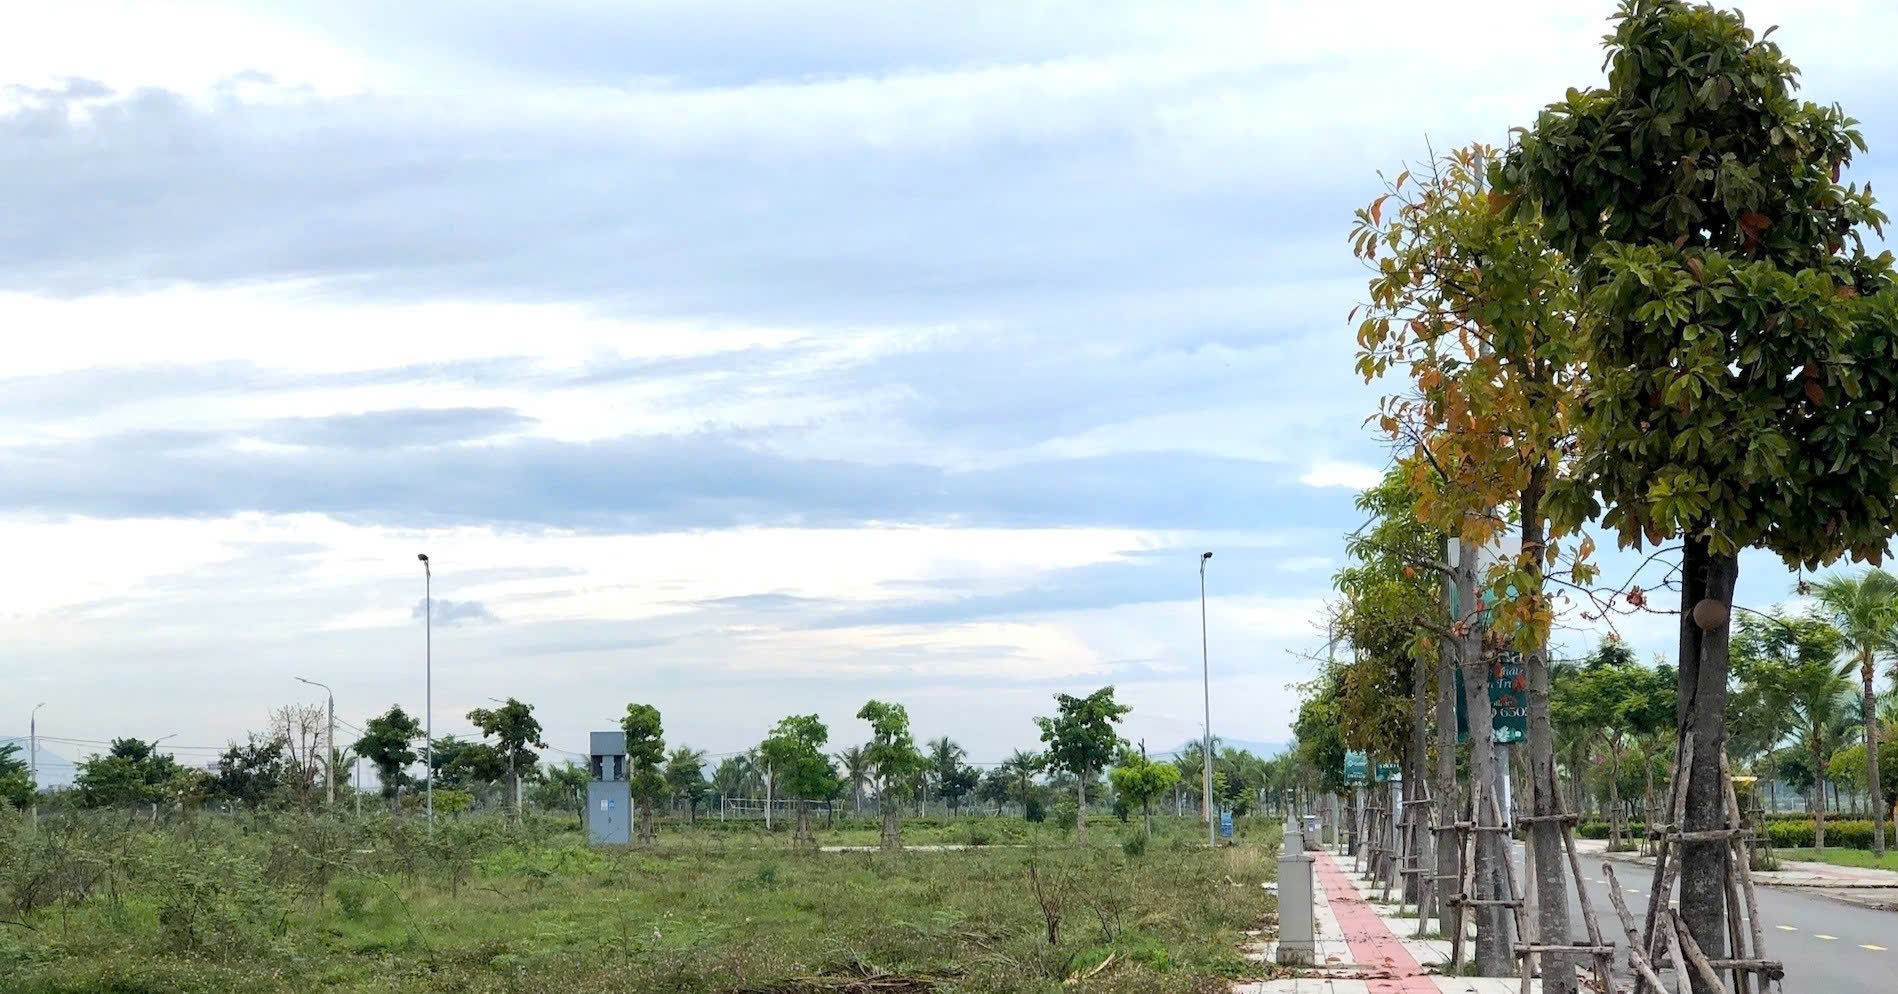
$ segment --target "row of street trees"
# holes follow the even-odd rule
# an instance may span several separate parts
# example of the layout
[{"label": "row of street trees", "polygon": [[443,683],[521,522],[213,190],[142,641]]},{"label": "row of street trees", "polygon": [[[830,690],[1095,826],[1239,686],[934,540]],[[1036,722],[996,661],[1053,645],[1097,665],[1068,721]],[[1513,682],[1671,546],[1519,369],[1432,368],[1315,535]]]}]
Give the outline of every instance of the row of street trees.
[{"label": "row of street trees", "polygon": [[[1650,608],[1640,590],[1598,589],[1587,522],[1614,533],[1622,545],[1677,553],[1680,631],[1673,738],[1693,746],[1684,831],[1716,829],[1724,817],[1719,762],[1726,750],[1732,599],[1740,549],[1765,548],[1808,570],[1847,556],[1878,562],[1898,521],[1898,295],[1891,291],[1891,255],[1868,255],[1862,233],[1885,222],[1869,191],[1840,181],[1863,138],[1840,110],[1794,99],[1797,69],[1738,14],[1670,0],[1624,0],[1609,35],[1606,85],[1568,91],[1504,150],[1472,145],[1400,174],[1356,218],[1353,251],[1372,269],[1357,366],[1366,379],[1404,375],[1373,420],[1401,450],[1397,471],[1366,499],[1377,525],[1352,541],[1353,566],[1338,577],[1346,605],[1332,623],[1356,657],[1322,677],[1345,745],[1373,745],[1406,763],[1406,785],[1424,780],[1431,716],[1437,732],[1432,784],[1440,805],[1457,798],[1448,675],[1460,668],[1467,696],[1470,783],[1488,785],[1496,774],[1486,689],[1495,653],[1521,654],[1534,865],[1540,942],[1571,942],[1548,653],[1550,626],[1572,589],[1595,615]],[[1682,846],[1682,916],[1710,957],[1725,955],[1724,844],[1691,840]],[[1477,968],[1487,974],[1514,972],[1501,907],[1478,917]],[[1499,833],[1479,833],[1478,896],[1498,900],[1502,853]],[[1571,993],[1575,979],[1559,954],[1545,966],[1545,991]],[[1387,713],[1395,699],[1409,702],[1404,722]]]}]

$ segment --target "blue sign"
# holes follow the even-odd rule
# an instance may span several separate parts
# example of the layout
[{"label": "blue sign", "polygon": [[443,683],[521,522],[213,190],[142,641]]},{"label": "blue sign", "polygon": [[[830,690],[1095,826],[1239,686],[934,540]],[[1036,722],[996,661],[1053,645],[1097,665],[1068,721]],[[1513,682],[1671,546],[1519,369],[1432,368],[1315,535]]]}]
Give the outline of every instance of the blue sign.
[{"label": "blue sign", "polygon": [[1220,816],[1219,833],[1223,838],[1232,838],[1234,830],[1233,816],[1231,811],[1222,811]]},{"label": "blue sign", "polygon": [[1344,761],[1344,778],[1347,784],[1361,784],[1368,781],[1368,758],[1365,752],[1359,751],[1346,751]]}]

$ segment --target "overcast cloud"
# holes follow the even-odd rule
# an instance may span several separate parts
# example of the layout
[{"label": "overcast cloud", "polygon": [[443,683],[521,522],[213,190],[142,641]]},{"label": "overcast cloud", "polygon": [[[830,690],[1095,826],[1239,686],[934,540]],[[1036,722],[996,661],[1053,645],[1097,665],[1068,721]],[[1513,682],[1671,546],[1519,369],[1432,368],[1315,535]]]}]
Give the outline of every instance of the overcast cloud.
[{"label": "overcast cloud", "polygon": [[[422,696],[419,551],[434,559],[436,727],[466,731],[461,715],[493,695],[535,702],[555,747],[572,750],[634,700],[660,705],[672,739],[723,752],[749,747],[785,712],[820,711],[845,744],[866,734],[850,715],[871,694],[909,703],[921,734],[957,736],[982,760],[1028,743],[1051,694],[1116,682],[1135,709],[1127,732],[1168,748],[1199,734],[1198,552],[1211,548],[1207,614],[1220,734],[1284,740],[1292,695],[1324,642],[1320,610],[1362,487],[1386,461],[1361,426],[1377,395],[1351,375],[1347,314],[1363,285],[1343,241],[1352,209],[1378,192],[1376,172],[1471,139],[1499,143],[1566,87],[1596,81],[1607,0],[1529,5],[1483,0],[1428,19],[1397,3],[874,3],[846,0],[458,3],[74,3],[29,5],[0,46],[0,314],[0,540],[14,568],[0,582],[1,667],[50,728],[80,740],[176,732],[187,746],[215,747],[323,679],[348,723]],[[1859,116],[1873,147],[1860,177],[1884,184],[1897,134],[1879,45],[1898,19],[1880,3],[1748,3],[1804,69],[1809,95]],[[1749,558],[1741,600],[1763,605],[1786,597],[1786,571]],[[1669,646],[1663,618],[1630,628],[1643,653]]]}]

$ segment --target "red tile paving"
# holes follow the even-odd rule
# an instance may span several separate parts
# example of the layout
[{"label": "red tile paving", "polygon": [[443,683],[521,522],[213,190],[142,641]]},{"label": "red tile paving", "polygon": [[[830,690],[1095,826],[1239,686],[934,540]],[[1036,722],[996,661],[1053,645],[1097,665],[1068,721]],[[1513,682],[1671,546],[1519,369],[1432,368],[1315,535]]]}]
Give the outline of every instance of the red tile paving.
[{"label": "red tile paving", "polygon": [[1314,853],[1314,873],[1325,892],[1356,964],[1390,974],[1387,978],[1367,979],[1370,994],[1439,994],[1439,989],[1345,874],[1330,852]]}]

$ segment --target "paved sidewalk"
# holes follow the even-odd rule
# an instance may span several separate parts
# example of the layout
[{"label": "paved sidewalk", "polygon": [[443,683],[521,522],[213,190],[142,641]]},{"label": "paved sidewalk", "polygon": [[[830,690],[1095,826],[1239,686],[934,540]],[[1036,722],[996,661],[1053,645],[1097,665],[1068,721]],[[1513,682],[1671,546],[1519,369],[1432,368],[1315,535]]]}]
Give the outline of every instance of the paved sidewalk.
[{"label": "paved sidewalk", "polygon": [[[1410,938],[1417,926],[1416,918],[1396,918],[1396,906],[1377,903],[1375,890],[1363,876],[1353,872],[1350,859],[1327,852],[1315,852],[1314,865],[1317,962],[1314,972],[1327,975],[1279,979],[1236,986],[1234,994],[1518,994],[1521,982],[1515,978],[1478,978],[1438,976],[1429,971],[1448,960],[1449,941]],[[1269,941],[1253,951],[1255,957],[1271,963],[1275,950]],[[1530,990],[1540,991],[1540,981],[1535,981]]]}]

